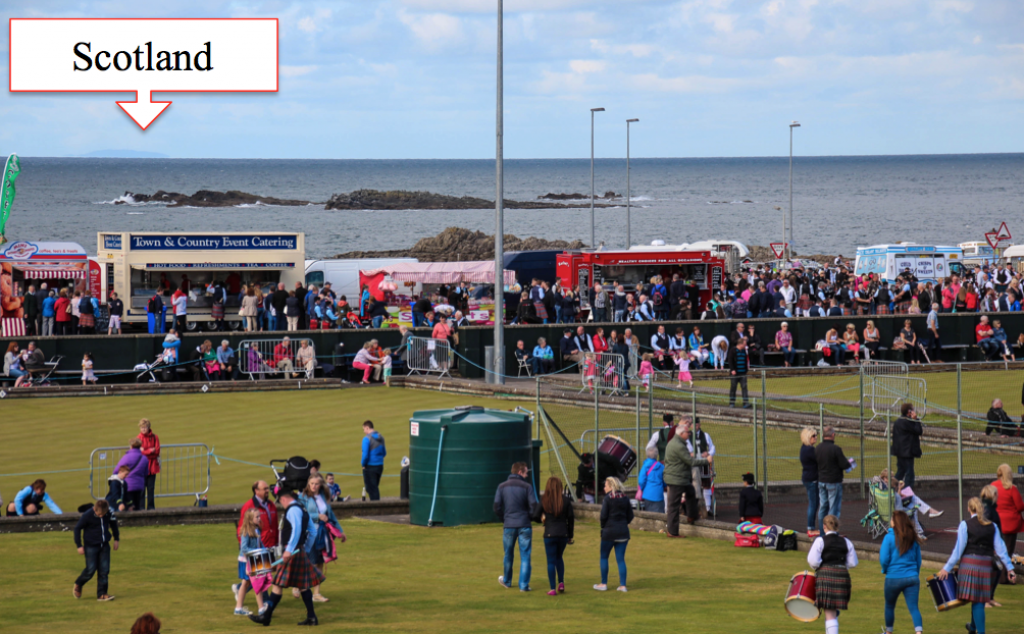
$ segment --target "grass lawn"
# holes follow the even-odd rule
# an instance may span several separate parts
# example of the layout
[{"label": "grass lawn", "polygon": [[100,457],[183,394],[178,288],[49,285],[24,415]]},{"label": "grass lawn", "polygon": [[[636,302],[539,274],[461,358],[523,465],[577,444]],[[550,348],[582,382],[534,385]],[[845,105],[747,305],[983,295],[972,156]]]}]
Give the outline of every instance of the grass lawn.
[{"label": "grass lawn", "polygon": [[[728,542],[697,539],[667,541],[663,535],[634,531],[627,553],[629,593],[597,593],[590,588],[599,581],[598,555],[599,529],[593,522],[577,525],[576,542],[566,550],[566,595],[547,597],[546,560],[537,531],[533,549],[532,593],[501,589],[495,581],[502,571],[501,530],[497,525],[433,529],[350,519],[343,525],[351,540],[341,547],[340,562],[329,565],[322,593],[332,600],[316,607],[322,630],[337,632],[457,632],[461,634],[505,632],[706,632],[732,634],[821,632],[824,623],[801,624],[784,613],[783,601],[791,575],[806,569],[805,554],[733,548]],[[151,610],[163,621],[163,633],[268,631],[234,614],[229,586],[236,579],[235,540],[232,525],[126,529],[119,552],[113,553],[110,591],[118,599],[105,605],[95,602],[95,579],[86,587],[81,600],[74,600],[70,590],[83,562],[67,533],[3,535],[4,568],[8,573],[0,619],[4,633],[53,632],[100,633],[127,632],[137,616]],[[864,561],[853,572],[852,609],[841,617],[843,632],[878,632],[883,622],[882,576],[877,562]],[[988,611],[988,632],[1019,631],[1023,603],[1021,588],[1002,586],[996,595],[1005,607]],[[925,587],[920,600],[927,633],[961,633],[970,613],[964,608],[937,615]],[[271,627],[289,632],[306,615],[300,601],[286,594]],[[909,615],[901,600],[896,613],[896,632],[913,632]],[[610,583],[618,583],[614,557],[610,564]],[[938,569],[932,564],[921,574],[924,579]],[[255,608],[251,594],[246,605]]]},{"label": "grass lawn", "polygon": [[[397,475],[401,458],[409,452],[409,418],[414,411],[472,404],[511,410],[517,403],[464,396],[381,388],[248,393],[67,398],[7,400],[0,407],[4,423],[0,439],[0,487],[4,500],[12,501],[14,493],[41,476],[48,481],[48,492],[66,512],[89,500],[89,455],[97,447],[124,446],[138,433],[138,419],[149,418],[162,443],[205,443],[222,456],[266,466],[270,460],[298,455],[320,460],[324,471],[360,474],[362,422],[370,418],[387,441],[386,474]],[[254,479],[273,477],[269,467],[223,460],[213,464],[210,503],[240,503],[251,496],[250,485]],[[337,478],[345,494],[359,497],[362,486],[361,475]],[[397,476],[382,479],[382,496],[397,496],[400,488]],[[83,469],[77,472],[7,477],[2,475],[66,470]],[[156,504],[166,506],[189,503],[186,497]],[[99,494],[106,495],[105,481]]]}]

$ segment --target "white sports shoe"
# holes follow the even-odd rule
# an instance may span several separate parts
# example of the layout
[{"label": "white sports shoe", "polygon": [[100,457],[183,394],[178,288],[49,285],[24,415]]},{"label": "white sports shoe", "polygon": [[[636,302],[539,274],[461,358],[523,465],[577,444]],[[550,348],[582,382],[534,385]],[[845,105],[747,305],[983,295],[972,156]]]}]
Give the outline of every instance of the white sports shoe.
[{"label": "white sports shoe", "polygon": [[511,587],[510,584],[505,583],[503,575],[498,577],[498,583],[507,589]]},{"label": "white sports shoe", "polygon": [[936,518],[940,516],[945,512],[941,510],[933,510],[928,513],[929,518]]},{"label": "white sports shoe", "polygon": [[236,583],[231,586],[233,596],[237,596],[240,586],[240,584]]}]

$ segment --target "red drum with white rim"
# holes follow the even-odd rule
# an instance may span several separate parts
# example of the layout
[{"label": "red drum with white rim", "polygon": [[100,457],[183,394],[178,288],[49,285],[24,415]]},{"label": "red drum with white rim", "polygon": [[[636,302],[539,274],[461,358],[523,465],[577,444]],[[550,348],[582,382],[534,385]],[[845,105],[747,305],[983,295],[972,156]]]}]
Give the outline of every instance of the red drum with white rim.
[{"label": "red drum with white rim", "polygon": [[791,579],[784,603],[787,613],[793,618],[802,622],[812,622],[820,618],[820,609],[815,605],[816,593],[816,576],[814,572],[805,571],[794,575]]}]

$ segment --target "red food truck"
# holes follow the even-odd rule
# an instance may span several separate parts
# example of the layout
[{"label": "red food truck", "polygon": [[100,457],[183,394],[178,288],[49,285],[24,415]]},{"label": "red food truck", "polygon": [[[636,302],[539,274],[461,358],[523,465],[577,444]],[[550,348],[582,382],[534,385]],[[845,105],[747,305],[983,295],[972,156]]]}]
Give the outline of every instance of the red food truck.
[{"label": "red food truck", "polygon": [[[595,283],[600,283],[608,290],[614,289],[616,285],[622,284],[627,292],[631,292],[657,275],[661,276],[667,286],[671,283],[673,274],[678,273],[683,280],[691,280],[700,290],[700,307],[710,301],[713,289],[717,289],[721,284],[726,268],[725,260],[712,254],[711,250],[686,250],[688,245],[639,246],[628,250],[612,251],[597,250],[567,251],[557,257],[557,273],[564,287],[592,288]],[[581,301],[584,308],[589,308],[589,293],[583,293]]]}]

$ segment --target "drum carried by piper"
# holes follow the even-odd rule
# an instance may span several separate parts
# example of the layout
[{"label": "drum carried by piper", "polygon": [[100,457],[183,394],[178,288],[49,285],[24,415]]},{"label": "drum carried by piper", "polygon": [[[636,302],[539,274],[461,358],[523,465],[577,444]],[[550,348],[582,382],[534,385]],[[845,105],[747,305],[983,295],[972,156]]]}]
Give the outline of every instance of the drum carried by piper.
[{"label": "drum carried by piper", "polygon": [[260,577],[271,574],[275,561],[273,549],[265,548],[261,548],[246,552],[246,559],[248,566],[248,575],[251,577]]},{"label": "drum carried by piper", "polygon": [[807,623],[817,620],[820,616],[820,609],[815,605],[816,597],[816,576],[814,572],[804,571],[795,575],[791,579],[784,602],[787,613],[796,620]]},{"label": "drum carried by piper", "polygon": [[965,602],[957,599],[957,590],[958,578],[957,571],[955,570],[944,579],[939,579],[936,575],[932,575],[926,582],[931,592],[935,607],[938,612],[943,612],[968,604]]}]

